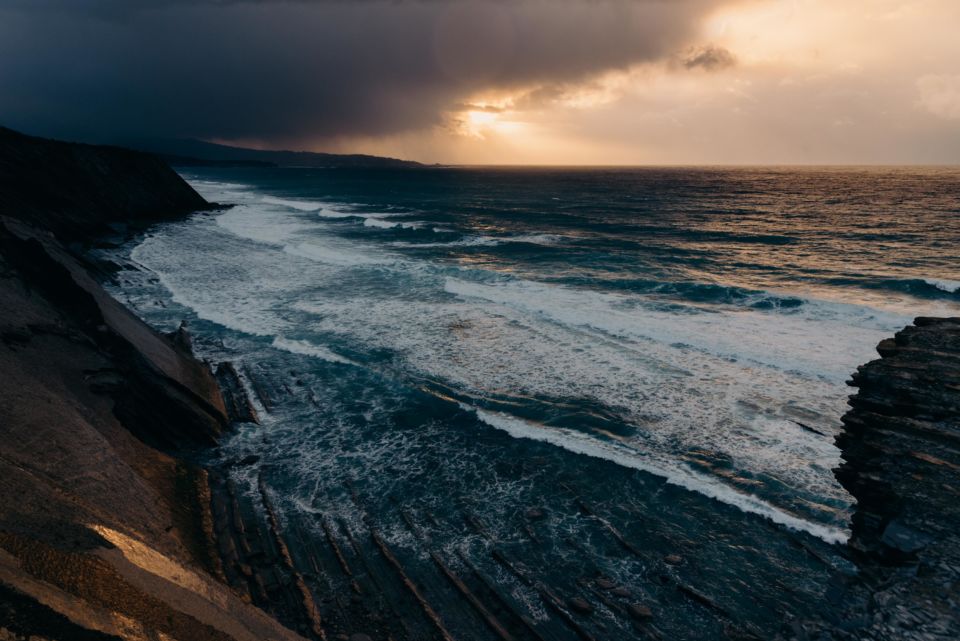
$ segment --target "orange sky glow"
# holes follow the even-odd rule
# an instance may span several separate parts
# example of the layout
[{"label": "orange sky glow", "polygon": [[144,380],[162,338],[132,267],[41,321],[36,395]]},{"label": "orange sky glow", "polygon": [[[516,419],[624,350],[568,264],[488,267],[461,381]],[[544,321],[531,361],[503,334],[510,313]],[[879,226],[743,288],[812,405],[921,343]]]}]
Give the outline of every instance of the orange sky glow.
[{"label": "orange sky glow", "polygon": [[[493,164],[578,164],[931,163],[960,161],[960,40],[955,31],[960,22],[960,3],[953,0],[740,0],[723,4],[702,17],[691,40],[670,58],[607,71],[561,86],[533,85],[490,90],[469,96],[446,112],[444,122],[432,128],[379,137],[349,137],[317,144],[329,148],[415,158],[427,162]],[[722,51],[730,55],[703,65],[688,64],[704,51]]]}]

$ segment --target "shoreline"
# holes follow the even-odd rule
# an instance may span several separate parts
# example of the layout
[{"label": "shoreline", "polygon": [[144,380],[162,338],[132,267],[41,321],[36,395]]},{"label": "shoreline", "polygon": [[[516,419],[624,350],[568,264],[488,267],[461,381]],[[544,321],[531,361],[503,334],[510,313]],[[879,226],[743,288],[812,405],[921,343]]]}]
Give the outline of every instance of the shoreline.
[{"label": "shoreline", "polygon": [[[149,223],[154,210],[162,221],[210,208],[179,176],[150,156],[82,145],[80,154],[64,153],[69,144],[15,140],[15,163],[32,147],[44,165],[53,153],[58,177],[77,170],[73,204],[30,202],[37,182],[0,184],[9,194],[0,207],[0,299],[9,311],[0,328],[0,370],[10,382],[0,398],[6,433],[0,451],[0,593],[12,607],[0,605],[0,638],[20,639],[34,633],[54,639],[149,639],[159,632],[178,639],[299,639],[278,620],[309,638],[325,639],[328,631],[298,559],[322,556],[296,528],[286,532],[261,475],[257,484],[265,515],[240,496],[226,472],[244,460],[203,468],[190,463],[187,451],[212,447],[234,422],[257,422],[256,411],[232,363],[205,364],[193,357],[187,328],[163,336],[102,290],[82,246],[103,234]],[[838,441],[845,461],[836,476],[859,501],[849,544],[861,573],[855,578],[838,576],[831,601],[837,607],[818,621],[794,622],[782,639],[949,638],[960,630],[954,606],[960,578],[960,510],[949,503],[960,491],[960,425],[960,319],[921,319],[878,347],[882,358],[860,367],[852,383],[858,387]],[[449,632],[379,532],[371,527],[370,536],[383,558],[365,580],[400,579],[390,597],[426,617],[433,634],[449,639]],[[490,612],[440,555],[432,557],[467,608],[477,609],[494,633],[505,639],[497,615],[523,634],[538,634],[517,612]],[[338,639],[344,626],[366,628],[357,640],[389,631],[369,615],[356,579],[349,594],[323,595],[336,602]],[[343,550],[332,532],[339,524],[322,521],[327,554],[349,577],[360,576],[358,542]],[[591,635],[576,622],[584,603],[559,599],[546,585],[537,587],[544,602],[577,636]],[[88,189],[85,163],[125,164],[125,172]],[[648,611],[630,611],[640,635],[657,636]],[[708,596],[681,582],[676,588],[709,608],[720,609]],[[139,195],[138,200],[103,196],[102,186]],[[523,580],[523,565],[505,562]],[[603,602],[605,588],[590,592]],[[141,207],[155,196],[158,208]],[[484,598],[498,596],[489,585]]]}]

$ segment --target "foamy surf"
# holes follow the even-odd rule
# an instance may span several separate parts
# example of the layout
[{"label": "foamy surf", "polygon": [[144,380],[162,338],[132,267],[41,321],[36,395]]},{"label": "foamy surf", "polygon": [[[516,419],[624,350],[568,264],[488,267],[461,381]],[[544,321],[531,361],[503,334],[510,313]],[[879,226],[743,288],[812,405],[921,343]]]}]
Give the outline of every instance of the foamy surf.
[{"label": "foamy surf", "polygon": [[306,212],[314,212],[323,209],[323,203],[317,202],[279,198],[268,196],[262,196],[261,201],[268,204],[280,206]]},{"label": "foamy surf", "polygon": [[[552,320],[571,327],[587,328],[634,340],[650,340],[667,345],[682,345],[728,359],[748,359],[758,364],[815,377],[829,376],[832,381],[843,382],[850,372],[846,363],[868,361],[878,340],[910,319],[896,314],[881,314],[877,310],[848,305],[809,300],[800,312],[780,313],[776,310],[721,310],[721,316],[713,309],[708,312],[697,305],[677,304],[666,310],[657,302],[645,296],[595,291],[516,279],[493,283],[482,283],[448,276],[444,286],[447,292],[466,298],[479,299]],[[810,321],[832,329],[816,334],[810,332]]]},{"label": "foamy surf", "polygon": [[331,244],[321,244],[314,242],[305,242],[296,244],[284,246],[283,251],[291,255],[300,257],[326,264],[342,266],[358,266],[382,264],[392,262],[387,256],[383,257],[357,252],[348,247],[341,247]]},{"label": "foamy surf", "polygon": [[[530,244],[544,246],[551,246],[560,244],[566,237],[555,234],[524,234],[515,236],[494,236],[484,235],[472,236],[453,241],[437,242],[425,242],[421,243],[400,241],[393,242],[392,246],[423,249],[430,248],[484,247],[494,247],[506,244]],[[434,228],[433,232],[444,233],[455,233],[455,231],[441,228]]]},{"label": "foamy surf", "polygon": [[376,217],[371,216],[364,218],[363,225],[366,227],[381,229],[418,229],[422,227],[424,223],[416,222],[411,222],[391,221]]},{"label": "foamy surf", "polygon": [[623,452],[614,444],[603,444],[571,430],[542,426],[501,413],[486,411],[460,402],[461,409],[474,412],[481,421],[516,438],[535,440],[553,445],[577,454],[607,460],[621,466],[649,473],[664,479],[671,484],[716,500],[745,512],[761,516],[795,531],[805,532],[832,544],[846,543],[850,532],[803,519],[787,512],[753,495],[742,493],[707,476],[700,474],[681,465],[670,465],[665,461],[652,462],[637,456],[635,452]]},{"label": "foamy surf", "polygon": [[924,281],[929,285],[948,293],[956,293],[960,292],[960,281],[931,278],[925,278]]},{"label": "foamy surf", "polygon": [[308,341],[302,340],[289,339],[279,336],[274,338],[271,346],[291,353],[303,355],[331,362],[356,366],[356,362],[340,355],[328,348]]}]

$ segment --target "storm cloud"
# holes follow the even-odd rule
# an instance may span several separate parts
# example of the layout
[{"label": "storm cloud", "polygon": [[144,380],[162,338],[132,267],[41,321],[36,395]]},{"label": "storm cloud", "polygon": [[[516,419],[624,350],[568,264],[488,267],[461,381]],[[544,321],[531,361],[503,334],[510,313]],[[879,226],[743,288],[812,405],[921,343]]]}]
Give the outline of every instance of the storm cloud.
[{"label": "storm cloud", "polygon": [[699,20],[720,0],[502,0],[364,1],[122,0],[0,0],[0,123],[37,133],[73,138],[101,139],[128,136],[171,136],[260,141],[271,145],[359,136],[382,136],[425,129],[443,123],[444,114],[481,92],[538,88],[579,82],[598,74],[652,61],[666,60],[689,48]]}]

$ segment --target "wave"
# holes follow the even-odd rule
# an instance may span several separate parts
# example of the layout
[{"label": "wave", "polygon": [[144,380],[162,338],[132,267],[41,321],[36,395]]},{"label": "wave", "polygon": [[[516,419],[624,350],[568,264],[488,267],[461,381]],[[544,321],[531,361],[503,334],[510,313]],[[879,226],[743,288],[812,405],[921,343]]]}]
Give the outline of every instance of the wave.
[{"label": "wave", "polygon": [[787,310],[801,307],[806,301],[802,298],[786,294],[780,294],[764,290],[756,290],[736,286],[688,281],[669,282],[643,279],[596,279],[577,278],[573,279],[559,279],[554,282],[578,286],[587,286],[599,289],[675,297],[692,302],[734,305],[764,310],[771,309]]},{"label": "wave", "polygon": [[403,222],[399,221],[393,222],[377,217],[366,217],[363,221],[363,226],[380,229],[420,229],[424,227],[424,223],[418,222]]},{"label": "wave", "polygon": [[[507,244],[532,244],[542,246],[550,246],[560,244],[566,237],[556,234],[538,234],[534,233],[514,236],[490,236],[486,235],[476,236],[470,236],[457,240],[442,242],[426,242],[422,243],[399,241],[391,244],[398,247],[413,248],[479,247],[492,247]],[[456,233],[454,229],[434,228],[434,232]]]},{"label": "wave", "polygon": [[[869,359],[873,346],[886,334],[910,320],[898,314],[886,314],[872,308],[809,299],[796,311],[782,312],[760,309],[713,312],[699,307],[674,305],[669,308],[647,297],[591,290],[520,279],[510,279],[492,283],[482,283],[462,278],[446,277],[444,291],[461,297],[484,300],[571,328],[599,331],[609,336],[636,341],[651,341],[664,345],[679,345],[718,357],[757,364],[810,377],[843,382],[847,377],[851,366]],[[811,322],[817,322],[821,331],[811,335]]]},{"label": "wave", "polygon": [[739,509],[744,512],[758,515],[791,529],[808,533],[832,544],[845,543],[849,537],[849,532],[823,524],[808,521],[779,508],[756,496],[740,492],[718,481],[689,469],[680,464],[671,465],[665,461],[652,462],[639,458],[636,452],[591,438],[570,430],[559,428],[548,428],[501,413],[486,411],[461,403],[463,410],[474,412],[481,421],[514,437],[533,440],[551,444],[575,453],[611,461],[623,467],[640,470],[665,479],[668,483],[695,492]]},{"label": "wave", "polygon": [[288,339],[281,336],[276,336],[272,343],[273,347],[292,353],[318,358],[326,361],[357,366],[356,362],[341,356],[326,347],[302,340]]},{"label": "wave", "polygon": [[304,242],[304,243],[285,245],[282,250],[287,254],[331,265],[346,266],[359,266],[384,264],[392,261],[382,258],[369,253],[364,254],[350,248],[342,248],[330,245],[322,245]]},{"label": "wave", "polygon": [[436,248],[464,247],[483,246],[494,246],[498,244],[497,240],[489,237],[477,237],[475,236],[453,241],[439,242],[425,242],[421,243],[405,241],[396,241],[389,244],[395,247],[419,249]]},{"label": "wave", "polygon": [[[312,212],[323,218],[333,219],[364,218],[368,216],[348,209],[338,208],[333,208],[327,203],[316,201],[285,199],[267,196],[263,196],[259,201],[263,203],[280,206],[303,212]],[[387,216],[391,214],[381,214],[381,216]]]},{"label": "wave", "polygon": [[840,278],[830,279],[827,283],[847,287],[858,287],[873,290],[889,291],[904,294],[923,299],[953,299],[960,294],[960,281],[933,277],[897,278],[869,277],[857,277],[853,278]]},{"label": "wave", "polygon": [[255,205],[243,204],[232,208],[214,218],[217,225],[238,237],[243,238],[270,245],[282,245],[298,234],[310,228],[295,216],[291,216],[283,212],[274,211]]},{"label": "wave", "polygon": [[323,208],[323,203],[301,200],[285,199],[268,196],[261,197],[262,202],[269,204],[277,205],[308,212],[317,211]]},{"label": "wave", "polygon": [[940,290],[950,293],[960,293],[960,281],[930,278],[926,278],[922,280],[927,284],[932,286]]}]

